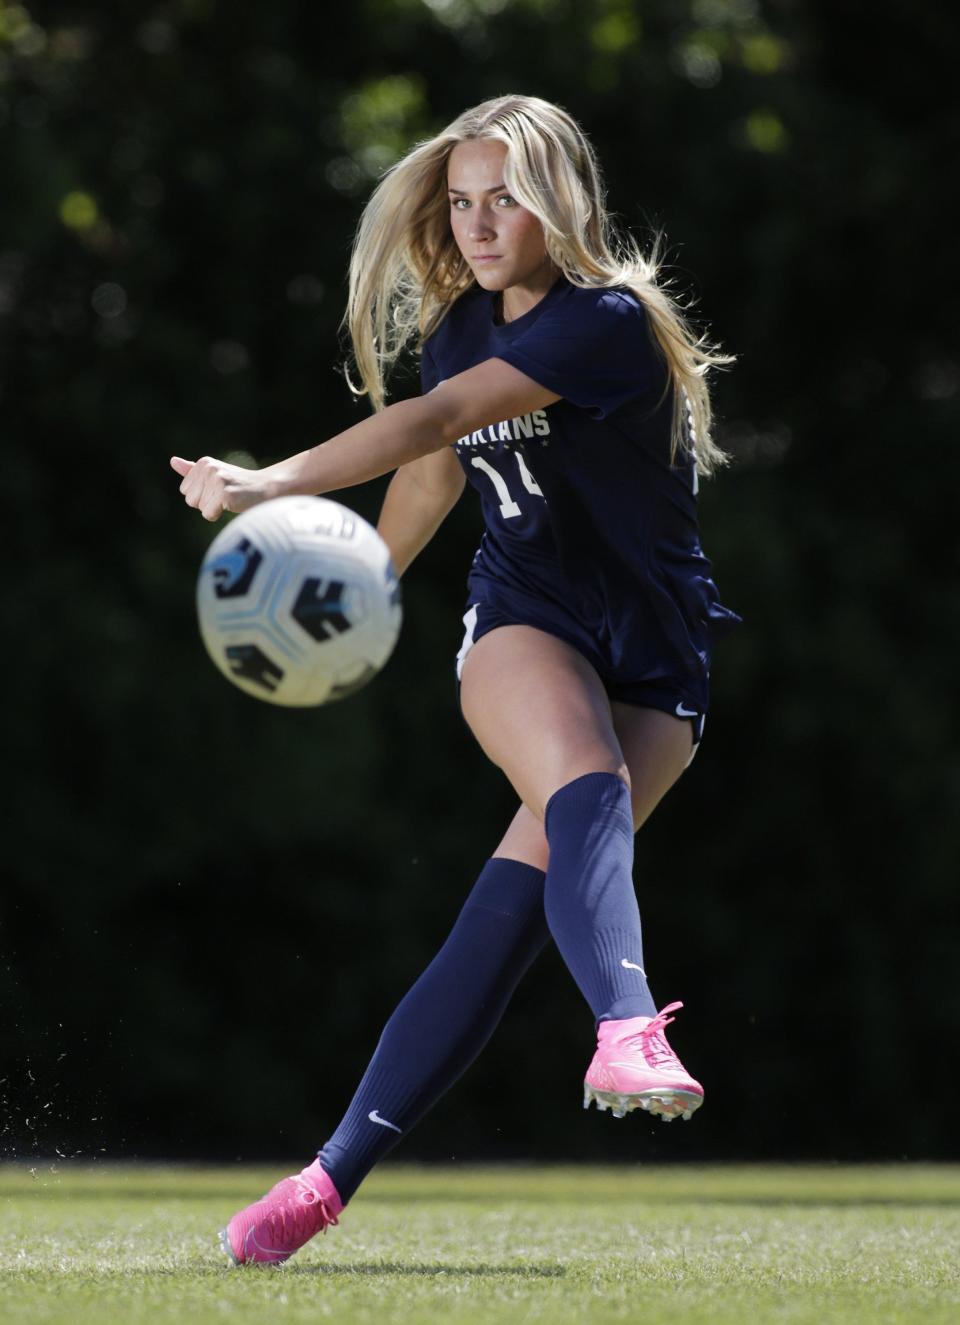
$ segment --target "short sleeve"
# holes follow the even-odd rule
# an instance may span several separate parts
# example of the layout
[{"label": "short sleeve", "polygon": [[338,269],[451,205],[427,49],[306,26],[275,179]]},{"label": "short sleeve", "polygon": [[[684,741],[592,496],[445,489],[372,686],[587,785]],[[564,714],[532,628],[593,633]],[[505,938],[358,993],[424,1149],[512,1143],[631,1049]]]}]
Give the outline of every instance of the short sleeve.
[{"label": "short sleeve", "polygon": [[647,314],[640,300],[629,291],[572,287],[568,297],[555,301],[530,327],[497,352],[497,356],[543,386],[597,418],[604,418],[626,403],[664,385],[664,367],[652,343]]}]

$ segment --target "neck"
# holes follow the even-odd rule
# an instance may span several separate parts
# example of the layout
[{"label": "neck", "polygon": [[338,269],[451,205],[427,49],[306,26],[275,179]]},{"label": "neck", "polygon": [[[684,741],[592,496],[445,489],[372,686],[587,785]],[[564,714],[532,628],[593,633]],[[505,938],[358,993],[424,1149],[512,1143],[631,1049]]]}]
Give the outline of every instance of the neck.
[{"label": "neck", "polygon": [[559,277],[559,271],[551,265],[541,278],[534,278],[522,285],[513,286],[500,293],[498,300],[498,309],[500,320],[505,323],[511,322],[524,315],[537,305],[553,286]]}]

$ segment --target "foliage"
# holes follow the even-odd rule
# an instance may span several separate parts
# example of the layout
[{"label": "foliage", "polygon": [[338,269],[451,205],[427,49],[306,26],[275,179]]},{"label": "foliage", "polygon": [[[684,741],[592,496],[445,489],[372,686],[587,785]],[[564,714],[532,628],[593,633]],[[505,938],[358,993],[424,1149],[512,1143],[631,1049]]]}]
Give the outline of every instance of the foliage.
[{"label": "foliage", "polygon": [[[233,454],[265,460],[337,431],[359,415],[338,371],[345,265],[353,226],[372,180],[406,144],[485,96],[518,88],[565,103],[589,129],[607,169],[612,204],[629,226],[667,229],[674,277],[741,361],[717,386],[723,436],[737,463],[703,495],[704,534],[726,598],[748,621],[716,659],[715,706],[697,762],[639,840],[638,876],[656,992],[688,1003],[678,1040],[712,1096],[690,1133],[633,1137],[645,1155],[937,1156],[952,1147],[943,1093],[916,1087],[916,1065],[938,1061],[956,1026],[956,707],[952,699],[957,610],[954,520],[960,378],[951,301],[958,261],[943,180],[960,132],[951,90],[958,23],[949,6],[744,0],[366,0],[348,6],[229,6],[206,0],[91,5],[0,3],[0,383],[5,458],[4,527],[17,555],[5,613],[15,688],[6,725],[10,880],[2,901],[6,1151],[259,1154],[314,1146],[334,1122],[392,1004],[437,944],[513,804],[456,717],[451,667],[477,513],[464,505],[407,579],[404,639],[387,673],[361,696],[317,714],[278,713],[231,692],[204,659],[194,626],[191,582],[211,531],[180,504],[167,455]],[[570,1118],[591,1026],[553,956],[530,978],[495,1045],[409,1152],[619,1155],[623,1134]],[[503,1128],[506,1100],[550,1097],[551,1107]],[[344,498],[372,516],[380,487]]]}]

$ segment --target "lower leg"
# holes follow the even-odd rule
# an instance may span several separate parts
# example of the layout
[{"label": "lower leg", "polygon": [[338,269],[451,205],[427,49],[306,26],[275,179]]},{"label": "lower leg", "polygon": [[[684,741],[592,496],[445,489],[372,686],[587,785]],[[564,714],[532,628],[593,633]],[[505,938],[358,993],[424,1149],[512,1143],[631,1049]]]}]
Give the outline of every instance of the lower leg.
[{"label": "lower leg", "polygon": [[370,1064],[340,1125],[319,1153],[320,1164],[330,1176],[345,1205],[375,1163],[405,1135],[473,1061],[495,1029],[518,982],[549,938],[543,915],[543,871],[520,861],[496,857],[486,863],[446,942],[389,1019]]},{"label": "lower leg", "polygon": [[655,1015],[656,1008],[647,983],[642,946],[640,917],[632,877],[633,849],[633,820],[629,787],[623,779],[605,771],[580,776],[557,790],[546,806],[545,824],[550,853],[545,889],[545,911],[550,931],[563,958],[598,1021]]},{"label": "lower leg", "polygon": [[594,1099],[602,1110],[611,1107],[618,1118],[638,1107],[667,1119],[681,1116],[688,1119],[703,1100],[702,1086],[690,1076],[665,1039],[664,1030],[673,1019],[668,1014],[683,1004],[673,1002],[658,1015],[646,981],[640,935],[640,920],[631,877],[633,826],[626,783],[604,772],[584,775],[561,788],[549,801],[546,815],[550,857],[545,890],[545,908],[553,937],[598,1020],[598,1046],[584,1081],[584,1106]]}]

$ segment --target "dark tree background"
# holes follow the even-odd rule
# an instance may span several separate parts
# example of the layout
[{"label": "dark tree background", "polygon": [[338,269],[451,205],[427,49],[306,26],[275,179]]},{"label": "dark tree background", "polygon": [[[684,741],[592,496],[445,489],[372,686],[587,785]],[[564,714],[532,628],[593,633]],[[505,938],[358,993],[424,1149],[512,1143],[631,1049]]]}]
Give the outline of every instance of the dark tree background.
[{"label": "dark tree background", "polygon": [[[290,713],[246,700],[207,663],[195,627],[192,583],[212,530],[182,504],[166,457],[209,453],[270,459],[332,434],[360,416],[338,372],[347,251],[362,204],[378,174],[408,145],[483,97],[520,90],[561,102],[585,124],[605,161],[613,209],[640,235],[664,227],[673,278],[740,363],[716,383],[721,437],[736,463],[702,494],[704,534],[725,597],[747,620],[716,658],[714,708],[698,760],[638,839],[637,877],[656,996],[686,1001],[673,1041],[707,1086],[709,1105],[688,1129],[581,1114],[580,1080],[592,1047],[590,1017],[554,953],[528,976],[492,1047],[400,1152],[405,1158],[922,1158],[957,1153],[945,1076],[957,1039],[957,573],[954,520],[960,375],[956,326],[957,15],[935,0],[356,0],[352,3],[0,3],[0,341],[5,607],[7,825],[0,947],[2,1155],[306,1156],[329,1135],[393,1004],[433,951],[512,810],[511,792],[474,746],[455,709],[452,668],[478,514],[466,500],[405,580],[406,627],[394,660],[367,691],[329,710]],[[379,483],[343,498],[371,518],[383,492]],[[396,390],[414,390],[412,360]]]}]

